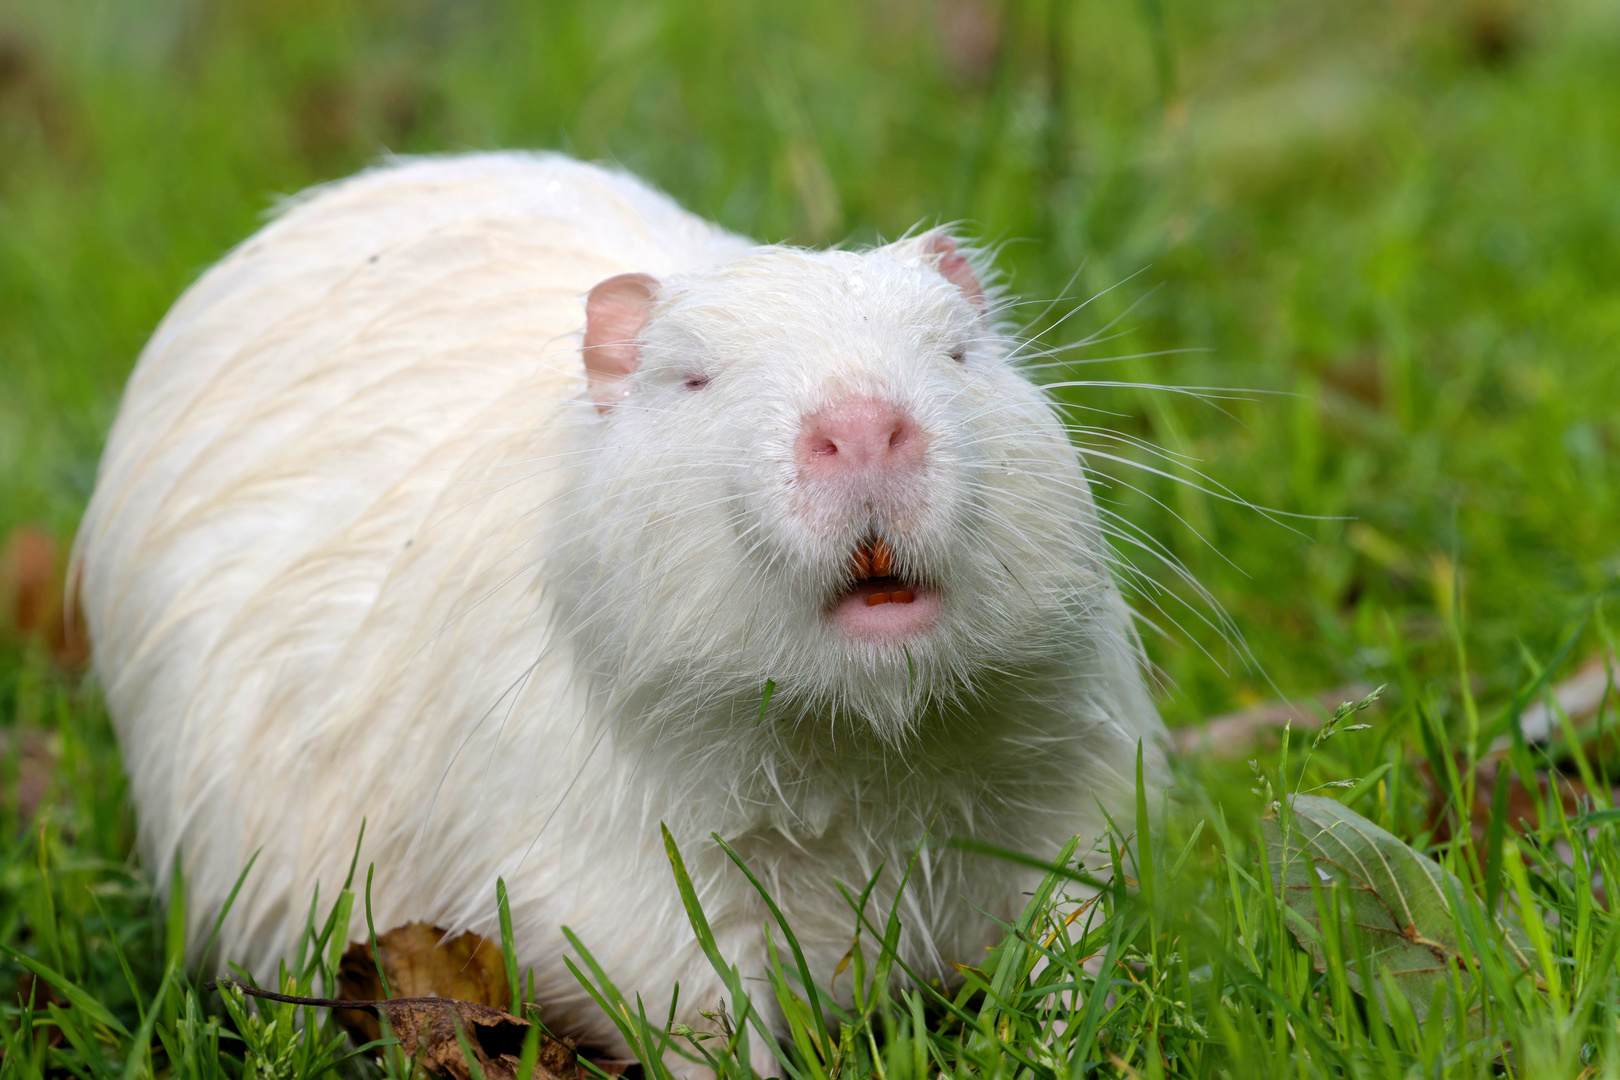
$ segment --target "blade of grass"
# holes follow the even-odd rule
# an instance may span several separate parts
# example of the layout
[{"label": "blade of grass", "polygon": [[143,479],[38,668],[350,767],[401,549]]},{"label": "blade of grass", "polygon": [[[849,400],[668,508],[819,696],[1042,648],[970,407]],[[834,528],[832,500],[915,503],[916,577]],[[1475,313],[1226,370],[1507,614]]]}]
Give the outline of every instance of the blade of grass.
[{"label": "blade of grass", "polygon": [[774,899],[731,846],[716,832],[710,836],[740,870],[763,900],[783,934],[795,961],[804,993],[818,1026],[813,1036],[824,1061],[830,1057],[830,1048],[825,1046],[830,1029],[827,1025],[819,994],[801,945]]},{"label": "blade of grass", "polygon": [[0,949],[15,961],[62,993],[68,1000],[70,1004],[89,1020],[127,1038],[131,1037],[129,1030],[112,1015],[93,994],[86,991],[54,969],[18,951],[9,945],[0,941]]},{"label": "blade of grass", "polygon": [[[150,1046],[159,1016],[169,1011],[165,1003],[171,995],[171,987],[181,969],[171,961],[166,970],[143,1021],[133,1038],[122,1073],[122,1080],[138,1080],[142,1073],[150,1069]],[[174,1015],[178,1017],[180,1009],[174,1008]]]},{"label": "blade of grass", "polygon": [[709,924],[696,895],[696,890],[669,829],[660,823],[664,842],[685,910],[701,949],[731,994],[737,1017],[736,1040],[746,1049],[745,1019],[751,1023],[760,1038],[793,1080],[804,1080],[798,1070],[793,1067],[763,1020],[751,1006],[750,998],[744,990],[735,969],[728,964],[720,953]]},{"label": "blade of grass", "polygon": [[503,878],[497,878],[497,901],[503,960],[510,994],[510,1006],[508,1011],[515,1016],[522,1016],[522,988],[519,979],[512,923],[507,888]]}]

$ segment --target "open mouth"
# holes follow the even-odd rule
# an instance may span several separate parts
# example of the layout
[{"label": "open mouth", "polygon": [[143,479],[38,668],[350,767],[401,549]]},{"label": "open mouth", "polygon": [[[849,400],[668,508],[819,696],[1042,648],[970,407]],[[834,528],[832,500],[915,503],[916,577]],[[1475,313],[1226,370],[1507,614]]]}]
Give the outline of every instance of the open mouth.
[{"label": "open mouth", "polygon": [[861,544],[852,554],[850,567],[854,582],[836,601],[830,613],[833,621],[853,636],[872,639],[891,639],[907,637],[931,624],[939,611],[939,599],[932,589],[896,575],[893,552],[882,540]]},{"label": "open mouth", "polygon": [[892,552],[882,540],[858,547],[852,556],[851,568],[856,580],[856,591],[862,594],[866,606],[876,606],[886,603],[909,604],[915,600],[915,592],[909,585],[892,575],[893,563]]}]

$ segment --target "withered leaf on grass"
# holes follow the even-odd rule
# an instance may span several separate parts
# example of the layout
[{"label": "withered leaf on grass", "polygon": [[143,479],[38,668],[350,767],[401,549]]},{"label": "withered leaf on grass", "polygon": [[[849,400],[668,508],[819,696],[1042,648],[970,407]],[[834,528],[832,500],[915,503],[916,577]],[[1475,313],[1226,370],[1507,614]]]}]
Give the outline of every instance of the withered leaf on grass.
[{"label": "withered leaf on grass", "polygon": [[[528,1021],[488,1006],[441,998],[396,999],[378,1006],[387,1016],[396,1037],[408,1051],[414,1047],[423,1066],[433,1072],[463,1080],[470,1080],[471,1073],[456,1030],[458,1022],[486,1080],[531,1080],[517,1076],[524,1039],[533,1025]],[[541,1048],[534,1075],[535,1080],[573,1080],[576,1070],[573,1045],[549,1037],[541,1032]]]},{"label": "withered leaf on grass", "polygon": [[88,659],[88,641],[79,610],[64,611],[64,595],[66,559],[61,557],[55,537],[40,526],[23,525],[13,529],[0,546],[0,636],[41,637],[52,658],[64,667],[73,667]]},{"label": "withered leaf on grass", "polygon": [[572,1043],[540,1033],[540,1048],[533,1077],[518,1077],[523,1042],[534,1025],[530,1021],[482,1004],[440,997],[419,997],[364,1001],[347,998],[339,999],[298,997],[265,991],[220,979],[219,986],[235,986],[245,994],[274,1001],[321,1008],[359,1010],[383,1014],[404,1052],[413,1056],[427,1071],[456,1080],[471,1080],[472,1074],[457,1031],[464,1033],[466,1043],[486,1080],[576,1080],[581,1075]]},{"label": "withered leaf on grass", "polygon": [[[1328,956],[1317,896],[1332,897],[1335,886],[1342,886],[1347,911],[1341,922],[1353,924],[1373,974],[1373,987],[1364,986],[1351,940],[1340,943],[1348,983],[1354,992],[1373,998],[1386,1021],[1390,1013],[1379,971],[1386,971],[1420,1022],[1427,1017],[1437,988],[1456,971],[1465,991],[1472,990],[1478,957],[1459,939],[1453,903],[1475,903],[1473,894],[1440,865],[1334,799],[1299,794],[1291,802],[1290,825],[1286,832],[1274,817],[1262,821],[1273,884],[1304,925],[1289,926],[1319,973],[1327,970]],[[1529,969],[1529,946],[1521,929],[1499,921],[1504,961]],[[1477,913],[1483,921],[1490,918],[1482,909]]]},{"label": "withered leaf on grass", "polygon": [[31,1007],[36,1015],[34,1023],[34,1038],[36,1042],[43,1040],[48,1047],[59,1047],[64,1040],[63,1031],[53,1023],[41,1025],[37,1017],[41,1014],[47,1014],[50,1006],[66,1008],[71,1004],[69,1000],[58,993],[54,986],[26,969],[17,981],[14,1001],[19,1005]]},{"label": "withered leaf on grass", "polygon": [[[1505,784],[1505,825],[1517,832],[1522,831],[1521,822],[1528,822],[1533,827],[1541,818],[1550,794],[1555,794],[1566,816],[1574,818],[1583,813],[1583,800],[1590,801],[1592,794],[1580,779],[1545,769],[1537,770],[1533,775],[1534,788],[1528,787],[1519,773],[1500,756],[1493,755],[1478,762],[1475,774],[1475,797],[1469,808],[1468,830],[1476,846],[1483,848],[1487,838],[1497,784]],[[1428,762],[1421,762],[1415,770],[1430,790],[1427,826],[1437,842],[1449,841],[1460,832],[1457,800],[1449,795],[1446,784],[1435,781],[1433,769]],[[1466,768],[1459,754],[1458,769]]]},{"label": "withered leaf on grass", "polygon": [[33,633],[46,625],[48,615],[55,604],[57,551],[55,540],[48,532],[36,526],[23,526],[14,529],[0,548],[0,602],[4,603],[6,628],[24,634]]},{"label": "withered leaf on grass", "polygon": [[[499,946],[469,932],[450,939],[445,931],[426,923],[414,922],[399,926],[377,936],[377,945],[390,994],[385,995],[369,943],[354,943],[344,952],[339,969],[339,996],[345,999],[373,1000],[391,996],[397,998],[440,997],[501,1009],[508,1006],[511,995]],[[363,1043],[380,1037],[376,1017],[359,1009],[342,1009],[337,1014],[339,1021]]]}]

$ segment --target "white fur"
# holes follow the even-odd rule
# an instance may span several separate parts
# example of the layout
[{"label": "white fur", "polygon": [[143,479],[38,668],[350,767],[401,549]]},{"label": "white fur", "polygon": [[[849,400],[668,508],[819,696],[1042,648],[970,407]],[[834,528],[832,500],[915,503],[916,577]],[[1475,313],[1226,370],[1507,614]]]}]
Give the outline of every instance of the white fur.
[{"label": "white fur", "polygon": [[[727,836],[786,908],[819,980],[830,980],[854,925],[834,878],[859,888],[882,862],[881,911],[925,830],[1049,854],[1126,791],[1138,739],[1156,762],[1158,725],[1080,465],[1044,397],[1006,359],[1012,344],[942,276],[917,240],[860,253],[757,247],[695,218],[630,177],[556,156],[509,153],[407,161],[313,191],[204,275],[160,325],[131,378],[79,539],[83,606],[139,810],[142,851],[159,882],[183,850],[193,941],[200,942],[249,856],[262,853],[222,932],[221,955],[266,976],[295,948],[313,889],[335,897],[363,818],[379,929],[414,920],[489,933],[496,875],[508,880],[519,949],[554,1027],[623,1050],[564,966],[560,925],[573,928],[623,988],[657,999],[680,981],[682,1018],[698,1026],[721,989],[687,927],[657,828],[666,821],[681,846],[723,951],[751,977],[765,969],[763,904],[707,837]],[[849,392],[887,398],[907,407],[930,441],[923,471],[871,500],[806,484],[789,456],[801,417]],[[905,959],[930,977],[977,958],[1023,901],[1026,875],[936,846],[926,848],[902,906]],[[940,623],[904,649],[842,638],[821,613],[847,582],[849,553],[869,532],[885,537],[905,573],[940,589]],[[662,280],[631,394],[604,417],[587,400],[579,350],[584,294],[601,279],[632,270]],[[766,723],[755,725],[766,679],[776,683]]]}]

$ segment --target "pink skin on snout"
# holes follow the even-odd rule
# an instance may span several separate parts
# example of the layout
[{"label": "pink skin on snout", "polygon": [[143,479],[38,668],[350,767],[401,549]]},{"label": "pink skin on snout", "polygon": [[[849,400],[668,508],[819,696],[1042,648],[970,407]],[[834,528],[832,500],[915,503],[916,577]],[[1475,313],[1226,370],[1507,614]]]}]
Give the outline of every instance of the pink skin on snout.
[{"label": "pink skin on snout", "polygon": [[806,418],[796,448],[801,470],[809,476],[839,484],[879,483],[896,472],[913,470],[922,463],[927,440],[910,416],[896,405],[873,398],[845,399]]},{"label": "pink skin on snout", "polygon": [[[830,508],[870,512],[870,507],[881,507],[900,493],[915,489],[915,475],[924,463],[928,439],[910,415],[896,404],[872,398],[846,398],[806,418],[794,448],[802,479],[825,494]],[[834,604],[828,617],[849,636],[872,641],[901,642],[926,630],[937,618],[941,606],[936,592],[890,576],[860,581]],[[871,602],[871,598],[897,594],[910,595],[910,602]]]}]

